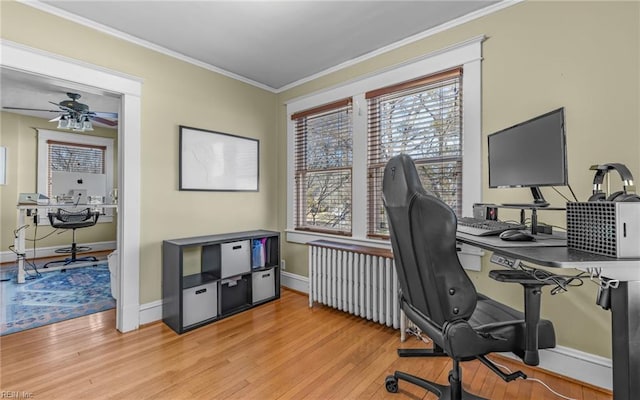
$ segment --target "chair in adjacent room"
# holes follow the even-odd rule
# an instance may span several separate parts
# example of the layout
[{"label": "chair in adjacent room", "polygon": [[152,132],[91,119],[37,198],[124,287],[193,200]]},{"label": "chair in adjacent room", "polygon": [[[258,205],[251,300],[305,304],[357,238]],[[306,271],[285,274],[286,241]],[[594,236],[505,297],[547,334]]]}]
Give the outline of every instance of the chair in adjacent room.
[{"label": "chair in adjacent room", "polygon": [[[387,377],[385,384],[388,391],[394,393],[399,390],[398,380],[403,380],[419,386],[437,395],[441,399],[482,399],[463,390],[460,363],[477,359],[507,382],[519,378],[527,378],[520,370],[510,374],[503,373],[486,355],[493,352],[512,352],[534,366],[537,362],[537,349],[555,347],[555,335],[552,323],[547,320],[540,320],[536,327],[527,329],[524,314],[478,293],[459,261],[457,253],[456,236],[457,220],[453,210],[434,194],[423,188],[415,164],[408,155],[400,155],[391,159],[385,167],[383,183],[383,199],[389,224],[396,271],[400,285],[400,304],[407,317],[433,341],[434,349],[398,349],[400,357],[433,356],[451,357],[453,365],[448,377],[449,385],[442,385],[399,371]],[[538,330],[534,341],[528,340],[527,334]],[[527,357],[533,352],[536,357]]]},{"label": "chair in adjacent room", "polygon": [[71,256],[63,260],[52,261],[45,264],[42,268],[47,268],[51,265],[56,264],[62,264],[65,266],[78,262],[85,261],[97,261],[97,258],[92,256],[82,257],[77,257],[78,252],[83,252],[91,250],[91,248],[84,246],[79,247],[76,242],[76,229],[94,226],[97,222],[99,217],[99,212],[93,211],[89,208],[78,211],[70,211],[60,208],[53,212],[48,212],[48,218],[52,227],[58,229],[72,229],[72,242],[71,247],[57,249],[55,253],[70,253]]}]

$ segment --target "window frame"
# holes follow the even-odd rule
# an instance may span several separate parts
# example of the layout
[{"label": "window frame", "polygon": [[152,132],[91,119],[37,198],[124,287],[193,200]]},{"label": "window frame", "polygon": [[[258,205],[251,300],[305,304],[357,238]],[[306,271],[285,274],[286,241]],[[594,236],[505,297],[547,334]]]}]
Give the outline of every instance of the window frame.
[{"label": "window frame", "polygon": [[308,138],[308,130],[305,128],[309,122],[307,118],[315,119],[345,113],[350,123],[347,129],[340,131],[340,139],[345,134],[345,138],[351,142],[351,149],[353,145],[353,105],[351,97],[290,115],[295,127],[294,179],[295,183],[294,195],[296,202],[294,206],[294,227],[296,231],[323,233],[350,237],[352,233],[352,208],[349,206],[349,220],[348,229],[340,228],[333,229],[325,227],[316,227],[312,225],[308,225],[302,221],[306,215],[307,208],[302,205],[308,197],[301,198],[295,197],[302,195],[304,185],[307,181],[305,177],[316,174],[337,174],[348,173],[349,181],[347,189],[351,204],[353,195],[353,156],[347,157],[350,162],[346,164],[329,168],[316,169],[308,167],[307,149],[306,144],[297,142],[302,139],[306,142]]},{"label": "window frame", "polygon": [[[448,87],[453,86],[459,89],[453,97],[449,97],[443,101],[438,101],[437,105],[431,104],[435,110],[456,111],[454,138],[458,138],[455,148],[455,154],[443,154],[439,151],[437,156],[422,154],[421,158],[410,153],[418,169],[421,179],[426,178],[419,172],[423,166],[427,168],[441,166],[446,163],[454,163],[456,172],[462,174],[463,157],[462,153],[463,139],[462,112],[463,93],[464,89],[462,85],[463,69],[459,67],[426,76],[410,81],[375,90],[365,94],[368,108],[368,169],[367,234],[369,238],[389,239],[389,232],[381,226],[387,224],[384,215],[381,187],[384,167],[389,160],[382,150],[386,149],[394,152],[387,157],[400,154],[394,147],[403,143],[402,139],[386,137],[385,124],[404,124],[408,119],[384,113],[385,104],[397,104],[409,98],[413,99],[426,93]],[[427,123],[433,130],[427,111],[411,115],[415,117],[413,121],[426,130]],[[445,197],[440,197],[452,207],[458,215],[461,210],[461,193],[456,193],[456,205],[451,205]],[[462,190],[462,179],[457,179],[456,186]],[[382,146],[383,138],[387,138],[389,146]],[[428,186],[431,182],[423,182],[426,188],[435,189]],[[436,194],[443,194],[436,190]],[[407,110],[401,107],[402,112]],[[427,139],[424,135],[419,137]],[[437,173],[440,177],[443,173]]]},{"label": "window frame", "polygon": [[[482,170],[481,155],[482,151],[481,140],[481,74],[482,46],[485,36],[481,35],[468,40],[386,69],[376,74],[368,75],[327,90],[287,101],[287,217],[286,240],[296,243],[306,243],[313,240],[329,238],[336,241],[353,244],[365,244],[380,247],[390,248],[388,240],[367,238],[367,103],[365,97],[366,92],[458,67],[463,68],[463,161],[463,186],[462,215],[471,215],[473,203],[481,201],[481,188]],[[301,232],[294,229],[293,213],[294,195],[294,142],[295,126],[291,118],[291,114],[351,96],[353,100],[353,195],[352,236],[348,238],[327,234]],[[466,254],[479,255],[478,251],[464,248],[462,258]]]},{"label": "window frame", "polygon": [[[84,134],[79,134],[67,132],[62,132],[42,129],[38,129],[37,172],[37,189],[38,193],[47,193],[47,178],[49,170],[48,159],[49,152],[48,147],[49,141],[76,144],[80,146],[99,146],[105,148],[104,158],[104,163],[106,187],[105,196],[114,188],[114,139]],[[105,209],[106,214],[100,217],[97,223],[105,223],[113,221],[112,209]],[[42,225],[48,225],[49,221],[43,218],[40,223]]]}]

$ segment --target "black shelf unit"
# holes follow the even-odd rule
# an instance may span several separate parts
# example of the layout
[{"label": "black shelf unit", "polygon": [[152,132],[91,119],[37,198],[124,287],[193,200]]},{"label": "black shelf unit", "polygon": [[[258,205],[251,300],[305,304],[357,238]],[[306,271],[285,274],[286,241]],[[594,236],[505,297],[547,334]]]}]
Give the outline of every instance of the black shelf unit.
[{"label": "black shelf unit", "polygon": [[[162,274],[163,322],[178,333],[186,332],[280,297],[280,232],[265,230],[239,232],[168,240],[162,242]],[[200,252],[198,270],[185,271],[184,258],[185,252]]]}]

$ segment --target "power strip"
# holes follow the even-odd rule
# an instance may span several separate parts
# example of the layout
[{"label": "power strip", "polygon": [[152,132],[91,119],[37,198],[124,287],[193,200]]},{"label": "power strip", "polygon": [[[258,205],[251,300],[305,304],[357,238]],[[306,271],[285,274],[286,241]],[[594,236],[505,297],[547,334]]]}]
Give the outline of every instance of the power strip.
[{"label": "power strip", "polygon": [[519,259],[515,259],[494,253],[493,253],[490,259],[491,262],[498,265],[512,269],[515,269],[519,267],[520,261]]}]

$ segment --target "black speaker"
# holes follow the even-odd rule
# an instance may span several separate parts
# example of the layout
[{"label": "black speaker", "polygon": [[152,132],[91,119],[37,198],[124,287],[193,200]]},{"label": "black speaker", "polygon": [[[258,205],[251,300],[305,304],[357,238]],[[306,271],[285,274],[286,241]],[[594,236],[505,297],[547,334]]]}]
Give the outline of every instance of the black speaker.
[{"label": "black speaker", "polygon": [[495,204],[475,203],[473,205],[473,216],[474,218],[490,220],[497,220],[498,216],[498,209]]},{"label": "black speaker", "polygon": [[[635,192],[635,187],[633,181],[633,177],[629,169],[624,164],[614,163],[606,163],[608,164],[594,165],[589,168],[596,171],[593,182],[593,192],[587,201],[605,201],[628,202],[640,202],[640,197]],[[602,185],[604,178],[610,170],[616,170],[620,176],[623,182],[623,190],[615,192],[607,196],[602,189]]]}]

